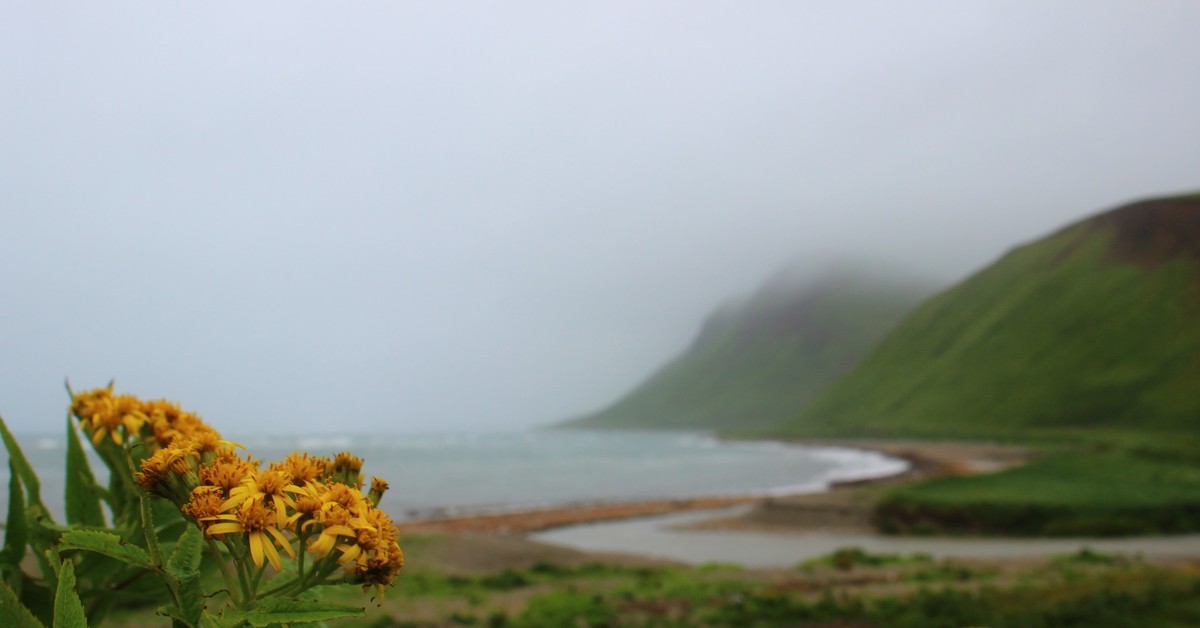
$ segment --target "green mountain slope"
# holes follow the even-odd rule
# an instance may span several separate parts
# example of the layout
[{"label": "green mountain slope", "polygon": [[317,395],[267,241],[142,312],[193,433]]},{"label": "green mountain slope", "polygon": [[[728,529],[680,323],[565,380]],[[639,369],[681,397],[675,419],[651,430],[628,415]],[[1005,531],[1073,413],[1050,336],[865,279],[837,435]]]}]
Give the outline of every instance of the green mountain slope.
[{"label": "green mountain slope", "polygon": [[623,398],[601,412],[566,423],[568,427],[607,428],[690,429],[761,427],[774,424],[794,414],[846,371],[880,339],[906,313],[933,290],[929,285],[910,280],[896,281],[843,270],[816,282],[800,282],[782,273],[743,304],[723,307],[708,318],[691,347]]},{"label": "green mountain slope", "polygon": [[1041,240],[1015,249],[991,266],[921,305],[889,334],[861,363],[817,400],[778,427],[778,432],[793,435],[960,437],[1028,437],[1032,431],[1073,433],[1124,432],[1200,432],[1200,194],[1134,203],[1080,222]]}]

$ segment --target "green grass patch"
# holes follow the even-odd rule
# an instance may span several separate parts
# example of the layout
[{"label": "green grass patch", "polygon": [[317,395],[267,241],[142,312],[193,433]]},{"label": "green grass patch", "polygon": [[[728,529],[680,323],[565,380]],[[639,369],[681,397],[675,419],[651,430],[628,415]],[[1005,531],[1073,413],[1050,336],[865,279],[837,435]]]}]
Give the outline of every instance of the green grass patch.
[{"label": "green grass patch", "polygon": [[1200,579],[1192,572],[1168,572],[1136,567],[1125,567],[1072,579],[1056,579],[1035,584],[1000,587],[961,584],[981,578],[981,572],[969,569],[960,572],[920,570],[908,580],[930,582],[906,594],[866,595],[829,589],[815,597],[782,587],[743,581],[678,581],[674,587],[647,590],[633,586],[604,590],[567,587],[532,598],[524,611],[506,619],[505,625],[523,627],[584,625],[589,626],[763,626],[838,625],[936,628],[970,626],[1019,627],[1084,626],[1092,627],[1191,626],[1200,620]]},{"label": "green grass patch", "polygon": [[1042,457],[1020,467],[994,474],[944,477],[891,490],[876,508],[876,523],[884,532],[916,534],[984,534],[1026,536],[1102,536],[1188,532],[1200,529],[1200,466],[1119,451],[1067,453]]},{"label": "green grass patch", "polygon": [[819,568],[831,568],[843,571],[848,571],[858,567],[878,567],[933,563],[933,558],[927,554],[921,553],[906,555],[882,553],[870,553],[858,547],[844,547],[836,550],[830,554],[804,561],[797,567],[810,572]]}]

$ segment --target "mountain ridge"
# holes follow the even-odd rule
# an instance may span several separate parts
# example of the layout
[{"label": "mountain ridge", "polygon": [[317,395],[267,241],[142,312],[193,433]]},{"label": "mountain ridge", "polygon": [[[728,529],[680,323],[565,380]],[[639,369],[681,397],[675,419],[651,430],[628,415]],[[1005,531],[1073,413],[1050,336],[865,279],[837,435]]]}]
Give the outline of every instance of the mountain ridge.
[{"label": "mountain ridge", "polygon": [[1045,237],[1016,247],[992,264],[920,305],[850,372],[809,405],[778,426],[777,433],[791,435],[922,437],[1001,437],[1026,431],[1081,427],[1131,430],[1200,428],[1200,397],[1190,393],[1200,376],[1200,262],[1200,194],[1131,202],[1072,224]]},{"label": "mountain ridge", "polygon": [[707,317],[689,346],[624,396],[600,411],[559,424],[564,427],[656,429],[725,429],[767,426],[784,419],[854,364],[879,338],[922,298],[933,291],[932,282],[891,276],[840,266],[811,279],[811,273],[778,272],[749,297],[722,304]]}]

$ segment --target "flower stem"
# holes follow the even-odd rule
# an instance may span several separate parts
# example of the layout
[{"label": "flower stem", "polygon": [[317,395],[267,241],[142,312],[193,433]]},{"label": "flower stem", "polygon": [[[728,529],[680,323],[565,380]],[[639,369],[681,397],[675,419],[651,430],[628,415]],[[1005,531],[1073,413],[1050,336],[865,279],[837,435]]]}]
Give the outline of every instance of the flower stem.
[{"label": "flower stem", "polygon": [[230,595],[236,604],[241,605],[241,599],[237,592],[237,584],[228,563],[224,558],[212,538],[205,534],[205,539],[213,556],[219,567]]},{"label": "flower stem", "polygon": [[237,569],[238,578],[242,593],[242,601],[241,605],[243,609],[248,609],[252,607],[255,601],[254,592],[250,585],[250,581],[247,573],[248,565],[247,557],[243,550],[243,547],[227,540],[226,544],[234,558]]}]

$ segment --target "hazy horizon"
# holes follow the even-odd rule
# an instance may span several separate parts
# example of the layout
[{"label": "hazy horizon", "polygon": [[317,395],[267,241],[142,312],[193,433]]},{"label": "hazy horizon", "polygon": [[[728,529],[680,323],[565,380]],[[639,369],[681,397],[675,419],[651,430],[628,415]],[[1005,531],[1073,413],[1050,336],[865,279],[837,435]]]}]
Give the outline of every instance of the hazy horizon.
[{"label": "hazy horizon", "polygon": [[0,291],[0,413],[16,432],[59,430],[67,403],[63,378],[79,390],[107,384],[144,397],[174,399],[228,433],[430,432],[528,427],[588,413],[616,399],[689,343],[708,313],[730,299],[749,294],[784,265],[872,264],[952,282],[992,262],[1012,247],[1126,201],[1200,189],[1200,75],[1192,66],[1200,54],[1200,4],[1103,2],[861,3],[367,3],[350,7],[306,2],[186,5],[16,2],[0,31],[0,208]]}]

